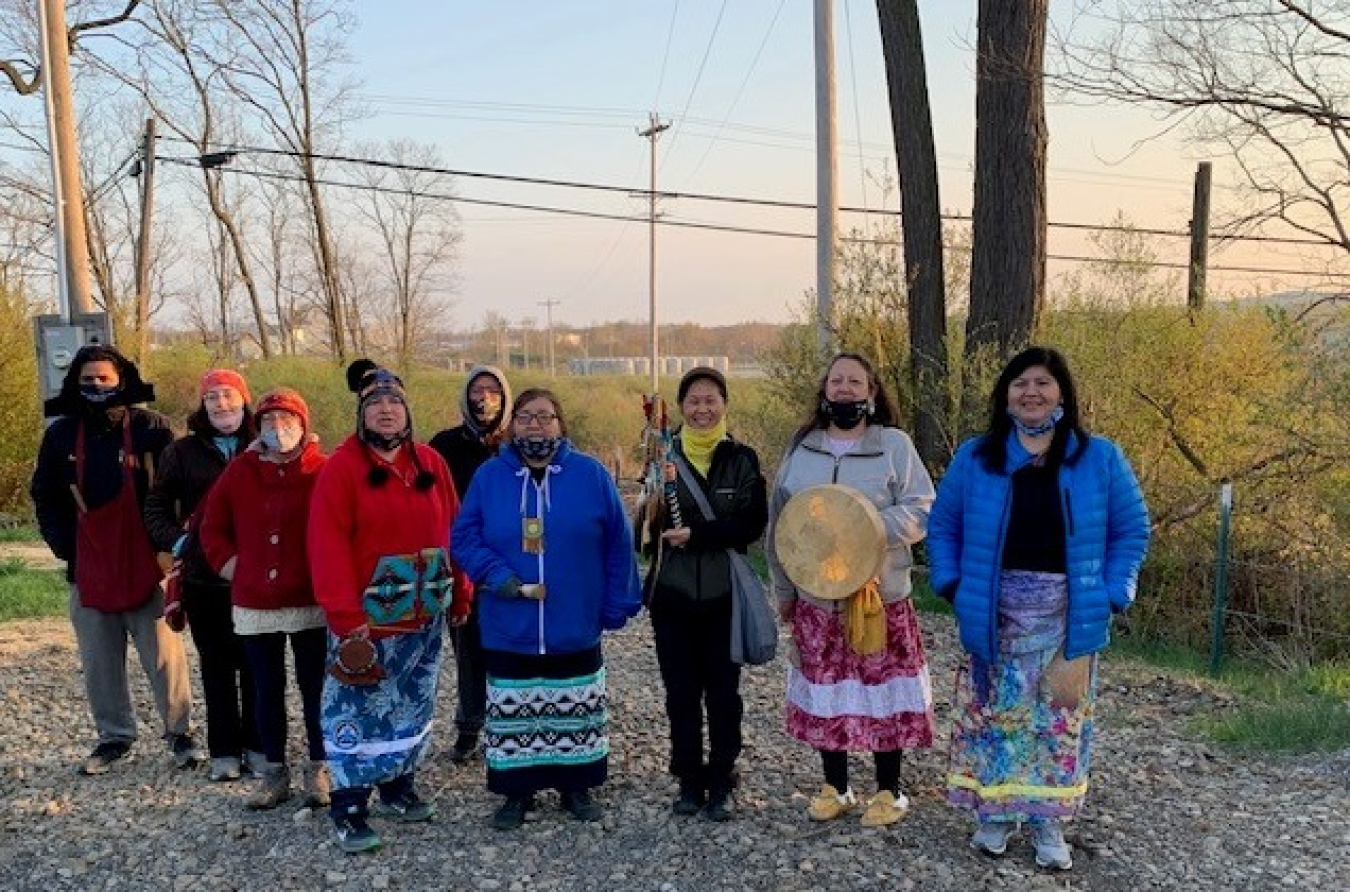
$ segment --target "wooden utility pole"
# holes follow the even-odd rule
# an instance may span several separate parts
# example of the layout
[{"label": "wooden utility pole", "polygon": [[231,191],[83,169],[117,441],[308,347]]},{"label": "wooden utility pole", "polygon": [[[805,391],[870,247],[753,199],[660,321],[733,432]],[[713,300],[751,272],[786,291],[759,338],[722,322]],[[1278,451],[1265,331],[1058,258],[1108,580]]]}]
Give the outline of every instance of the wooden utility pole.
[{"label": "wooden utility pole", "polygon": [[830,354],[832,341],[830,330],[837,233],[837,136],[835,116],[833,10],[833,0],[815,0],[814,12],[817,161],[817,338],[820,353]]},{"label": "wooden utility pole", "polygon": [[56,233],[60,254],[63,259],[59,273],[67,299],[61,309],[63,317],[94,312],[89,281],[89,260],[82,186],[76,132],[76,118],[69,66],[69,34],[64,0],[39,0],[42,58],[41,67],[54,175]]},{"label": "wooden utility pole", "polygon": [[1187,304],[1190,311],[1197,311],[1203,308],[1207,281],[1209,226],[1212,167],[1211,162],[1199,162],[1195,177],[1190,232],[1190,258],[1188,278]]},{"label": "wooden utility pole", "polygon": [[670,128],[669,122],[661,122],[656,112],[651,112],[649,116],[649,127],[637,133],[650,141],[649,225],[649,335],[651,362],[651,393],[655,396],[659,391],[659,345],[656,280],[656,210],[657,196],[656,187],[657,165],[656,146],[660,133]]},{"label": "wooden utility pole", "polygon": [[537,302],[546,308],[547,354],[549,376],[554,378],[556,374],[555,357],[555,349],[552,308],[561,304],[559,300],[552,298]]},{"label": "wooden utility pole", "polygon": [[140,222],[136,250],[136,297],[137,359],[143,365],[147,360],[150,344],[150,247],[154,199],[156,121],[154,116],[147,118],[144,135],[140,168]]}]

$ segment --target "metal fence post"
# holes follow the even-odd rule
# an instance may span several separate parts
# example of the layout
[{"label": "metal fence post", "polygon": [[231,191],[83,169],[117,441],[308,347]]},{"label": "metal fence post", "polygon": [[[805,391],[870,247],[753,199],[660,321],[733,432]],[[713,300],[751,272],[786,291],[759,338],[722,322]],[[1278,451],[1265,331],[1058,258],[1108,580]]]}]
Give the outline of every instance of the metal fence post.
[{"label": "metal fence post", "polygon": [[1219,526],[1217,544],[1215,583],[1215,594],[1212,625],[1212,638],[1210,668],[1211,675],[1217,677],[1220,671],[1223,655],[1223,637],[1227,590],[1227,569],[1229,554],[1229,535],[1233,501],[1232,485],[1229,481],[1221,485],[1219,505]]}]

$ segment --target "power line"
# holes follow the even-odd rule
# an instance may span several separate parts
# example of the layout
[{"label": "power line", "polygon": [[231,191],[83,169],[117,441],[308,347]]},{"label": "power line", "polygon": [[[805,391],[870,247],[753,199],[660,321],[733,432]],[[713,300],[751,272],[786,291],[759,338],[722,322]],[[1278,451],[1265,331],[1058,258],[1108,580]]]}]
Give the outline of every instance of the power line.
[{"label": "power line", "polygon": [[652,107],[659,108],[660,100],[669,59],[680,5],[679,0],[674,3],[669,25],[666,43],[659,74],[655,100]]},{"label": "power line", "polygon": [[[722,0],[720,7],[706,46],[698,67],[695,78],[688,95],[683,109],[676,120],[682,121],[688,113],[703,75],[722,22],[726,9],[728,0]],[[667,151],[662,161],[663,169],[671,156],[671,152],[679,134],[678,128],[667,145]]]}]

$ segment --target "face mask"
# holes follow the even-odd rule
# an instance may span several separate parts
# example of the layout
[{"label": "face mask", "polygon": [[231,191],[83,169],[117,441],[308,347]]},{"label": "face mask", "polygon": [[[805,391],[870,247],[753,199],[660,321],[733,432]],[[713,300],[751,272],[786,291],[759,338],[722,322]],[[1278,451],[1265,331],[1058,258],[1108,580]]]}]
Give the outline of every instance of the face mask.
[{"label": "face mask", "polygon": [[105,405],[112,399],[121,392],[120,386],[107,387],[93,383],[80,385],[80,393],[87,402],[99,406]]},{"label": "face mask", "polygon": [[282,425],[264,430],[260,435],[260,439],[265,449],[271,452],[282,454],[288,454],[297,448],[303,438],[304,432],[302,427],[298,425]]},{"label": "face mask", "polygon": [[561,439],[554,437],[516,437],[513,442],[516,449],[527,461],[544,461],[549,459],[556,453]]},{"label": "face mask", "polygon": [[472,412],[478,422],[485,425],[490,425],[496,422],[500,417],[503,403],[501,394],[486,394],[470,402]]},{"label": "face mask", "polygon": [[238,431],[244,420],[244,409],[239,409],[220,413],[208,413],[208,417],[213,428],[221,434],[232,434]]},{"label": "face mask", "polygon": [[1038,425],[1028,425],[1017,418],[1009,407],[1008,414],[1017,430],[1026,436],[1035,437],[1051,432],[1064,415],[1063,406],[1056,406],[1045,421]]},{"label": "face mask", "polygon": [[835,426],[842,430],[852,430],[864,421],[872,412],[871,400],[842,401],[822,400],[821,409]]}]

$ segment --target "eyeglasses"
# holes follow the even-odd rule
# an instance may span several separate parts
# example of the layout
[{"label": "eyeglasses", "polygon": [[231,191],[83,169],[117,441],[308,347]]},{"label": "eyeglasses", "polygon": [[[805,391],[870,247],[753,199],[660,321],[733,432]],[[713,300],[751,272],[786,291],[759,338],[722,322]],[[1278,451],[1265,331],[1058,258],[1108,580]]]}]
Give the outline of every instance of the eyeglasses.
[{"label": "eyeglasses", "polygon": [[550,412],[542,411],[540,412],[522,412],[514,414],[514,420],[524,426],[528,426],[536,423],[542,426],[546,426],[554,422],[558,418],[557,414]]}]

